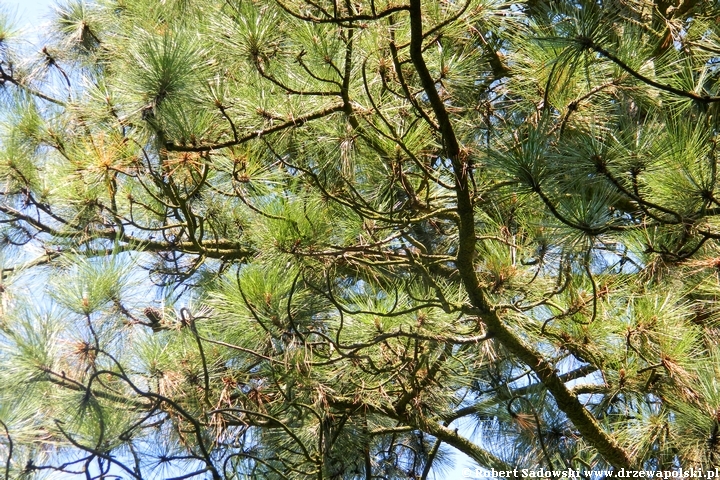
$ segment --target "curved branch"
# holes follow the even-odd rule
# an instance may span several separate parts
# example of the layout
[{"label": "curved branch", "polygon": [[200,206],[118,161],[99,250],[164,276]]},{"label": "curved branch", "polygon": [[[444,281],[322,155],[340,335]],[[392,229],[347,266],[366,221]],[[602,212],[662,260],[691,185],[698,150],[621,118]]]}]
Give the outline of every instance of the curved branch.
[{"label": "curved branch", "polygon": [[560,378],[556,369],[538,352],[529,346],[524,341],[502,322],[498,312],[488,304],[476,274],[473,261],[475,254],[475,230],[473,206],[471,199],[468,181],[469,177],[469,165],[460,159],[460,147],[444,104],[441,99],[422,56],[423,23],[422,18],[421,0],[411,0],[410,18],[411,30],[411,42],[410,49],[411,57],[437,118],[443,138],[446,154],[452,162],[456,183],[457,209],[460,217],[459,226],[459,242],[456,264],[471,304],[479,310],[490,333],[521,361],[530,366],[554,397],[558,406],[568,417],[587,440],[609,463],[618,468],[631,469],[633,464],[628,453],[621,448],[614,439],[607,434],[579,400],[566,386]]},{"label": "curved branch", "polygon": [[661,90],[683,97],[691,99],[703,104],[708,104],[716,102],[720,102],[720,96],[700,95],[694,92],[682,90],[653,80],[643,75],[629,66],[615,55],[598,45],[592,39],[585,37],[579,37],[575,40],[582,46],[593,51],[607,58],[617,65],[623,70],[642,82]]},{"label": "curved branch", "polygon": [[5,472],[5,480],[9,480],[9,476],[10,472],[11,462],[13,454],[13,442],[8,428],[6,424],[0,419],[0,424],[3,428],[5,430],[5,434],[8,440],[8,456],[6,461]]}]

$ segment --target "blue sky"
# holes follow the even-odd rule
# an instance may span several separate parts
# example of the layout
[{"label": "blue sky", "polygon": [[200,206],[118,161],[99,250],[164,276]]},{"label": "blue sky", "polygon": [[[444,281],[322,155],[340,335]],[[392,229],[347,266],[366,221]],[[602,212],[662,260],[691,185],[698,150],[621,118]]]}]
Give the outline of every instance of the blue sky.
[{"label": "blue sky", "polygon": [[52,6],[57,2],[50,0],[0,0],[0,6],[6,11],[17,14],[18,25],[27,31],[31,32],[36,31],[44,23],[48,21],[48,15],[52,10]]}]

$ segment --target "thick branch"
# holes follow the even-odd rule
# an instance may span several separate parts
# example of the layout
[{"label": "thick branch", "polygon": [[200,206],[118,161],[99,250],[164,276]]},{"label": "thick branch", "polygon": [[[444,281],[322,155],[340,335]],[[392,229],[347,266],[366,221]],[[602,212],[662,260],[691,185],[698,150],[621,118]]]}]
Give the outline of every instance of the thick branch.
[{"label": "thick branch", "polygon": [[319,119],[327,116],[333,113],[341,112],[345,109],[345,105],[337,105],[323,110],[299,117],[283,123],[268,128],[255,131],[254,132],[227,142],[210,145],[199,146],[195,147],[191,146],[178,145],[171,142],[166,143],[165,147],[168,151],[189,152],[209,152],[215,150],[226,148],[245,143],[255,138],[287,129],[293,127],[300,126],[309,121]]},{"label": "thick branch", "polygon": [[458,434],[457,430],[452,430],[437,423],[431,422],[423,422],[422,427],[426,432],[447,444],[468,455],[480,465],[488,468],[492,468],[498,471],[505,471],[512,470],[511,466],[502,460],[486,450],[480,447],[470,440]]},{"label": "thick branch", "polygon": [[393,410],[348,399],[338,398],[329,400],[330,404],[335,408],[341,411],[365,411],[388,416],[395,419],[404,424],[386,432],[380,431],[373,433],[393,433],[399,430],[407,432],[406,425],[410,426],[411,430],[416,428],[431,435],[470,457],[483,467],[506,471],[513,469],[506,462],[476,444],[470,440],[458,434],[457,430],[447,428],[434,421],[427,419],[422,416],[417,416],[412,412],[404,413],[399,415]]},{"label": "thick branch", "polygon": [[[615,467],[630,469],[632,464],[628,455],[601,427],[574,394],[570,392],[554,367],[539,353],[525,343],[502,322],[497,311],[488,305],[476,275],[473,260],[475,253],[475,231],[473,209],[468,182],[469,166],[460,160],[460,147],[445,106],[440,97],[422,56],[422,21],[421,0],[411,0],[410,18],[411,30],[411,40],[410,51],[412,60],[438,121],[443,139],[446,155],[451,159],[456,181],[457,209],[460,217],[459,228],[459,243],[456,263],[471,304],[483,313],[483,318],[491,334],[521,361],[531,367],[553,396],[560,410],[564,412],[588,442],[593,445],[604,458]],[[443,438],[446,443],[451,442]]]},{"label": "thick branch", "polygon": [[[564,382],[568,382],[591,374],[598,370],[596,366],[588,364],[566,373],[559,376],[560,380]],[[451,415],[447,417],[446,421],[451,422],[460,418],[477,413],[480,405],[487,404],[483,401],[472,405],[458,409]],[[537,383],[532,383],[515,389],[511,389],[509,397],[520,397],[537,390],[542,385]],[[573,392],[577,393],[577,389],[573,389]]]}]

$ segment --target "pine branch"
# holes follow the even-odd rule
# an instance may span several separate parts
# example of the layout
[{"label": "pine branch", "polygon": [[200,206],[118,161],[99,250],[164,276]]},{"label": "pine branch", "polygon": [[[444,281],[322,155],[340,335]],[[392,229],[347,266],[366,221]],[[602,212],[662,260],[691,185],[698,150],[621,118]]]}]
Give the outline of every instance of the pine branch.
[{"label": "pine branch", "polygon": [[411,0],[410,18],[411,22],[411,57],[439,123],[446,154],[452,161],[456,179],[457,209],[460,216],[458,257],[456,263],[472,305],[478,309],[491,334],[522,361],[531,367],[553,395],[559,408],[563,411],[585,437],[609,463],[618,468],[631,469],[633,464],[629,456],[600,426],[597,421],[568,389],[559,377],[557,371],[538,353],[529,347],[504,325],[497,312],[489,307],[481,288],[474,269],[475,243],[475,226],[472,202],[470,198],[468,180],[468,166],[459,160],[460,148],[447,112],[426,66],[422,54],[422,13],[420,0]]},{"label": "pine branch", "polygon": [[597,44],[592,39],[585,37],[579,37],[575,40],[585,48],[596,52],[607,58],[617,65],[622,69],[637,79],[646,84],[681,97],[688,98],[702,104],[710,104],[720,101],[720,96],[701,95],[694,92],[682,90],[666,84],[655,81],[643,75],[632,68],[615,55]]}]

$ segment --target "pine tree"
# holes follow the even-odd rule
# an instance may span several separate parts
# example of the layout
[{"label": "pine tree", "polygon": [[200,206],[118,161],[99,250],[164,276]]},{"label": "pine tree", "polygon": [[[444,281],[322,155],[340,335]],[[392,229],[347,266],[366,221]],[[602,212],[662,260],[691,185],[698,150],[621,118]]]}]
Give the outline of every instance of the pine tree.
[{"label": "pine tree", "polygon": [[720,195],[717,146],[720,60],[720,5],[717,1],[613,0],[544,1],[296,0],[72,0],[56,8],[52,33],[38,46],[30,46],[7,14],[0,17],[0,241],[2,266],[0,331],[0,456],[5,478],[424,479],[441,476],[459,450],[484,468],[594,471],[640,469],[656,472],[720,467]]}]

